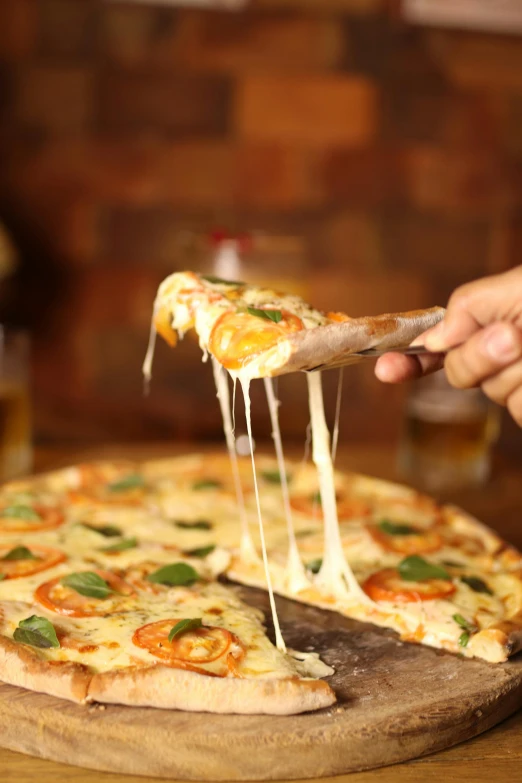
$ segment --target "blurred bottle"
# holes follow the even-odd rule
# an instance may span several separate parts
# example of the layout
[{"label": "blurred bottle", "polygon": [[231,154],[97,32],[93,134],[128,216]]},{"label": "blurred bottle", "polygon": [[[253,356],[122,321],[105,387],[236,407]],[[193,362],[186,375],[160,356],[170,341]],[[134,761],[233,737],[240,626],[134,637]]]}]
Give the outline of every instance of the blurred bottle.
[{"label": "blurred bottle", "polygon": [[491,466],[491,447],[498,438],[500,422],[499,409],[487,400],[480,390],[455,390],[447,381],[443,370],[413,383],[406,405],[405,418],[398,456],[399,470],[403,477],[418,486],[430,491],[460,488],[484,484],[489,477]]}]

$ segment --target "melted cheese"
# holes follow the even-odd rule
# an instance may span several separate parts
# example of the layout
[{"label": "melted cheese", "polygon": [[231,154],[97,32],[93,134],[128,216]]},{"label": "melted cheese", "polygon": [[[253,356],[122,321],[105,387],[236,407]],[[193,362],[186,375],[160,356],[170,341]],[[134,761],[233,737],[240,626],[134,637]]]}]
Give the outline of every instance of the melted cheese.
[{"label": "melted cheese", "polygon": [[264,382],[271,422],[273,439],[278,463],[278,470],[280,478],[283,504],[287,526],[288,542],[287,577],[289,590],[297,592],[309,586],[309,582],[299,554],[291,510],[287,476],[280,429],[278,412],[280,403],[275,396],[272,379],[265,377]]},{"label": "melted cheese", "polygon": [[[230,589],[215,583],[188,590],[184,588],[172,588],[157,596],[140,595],[139,604],[124,611],[103,617],[74,618],[57,615],[41,607],[36,607],[26,600],[0,601],[3,618],[1,632],[11,637],[19,622],[35,613],[48,619],[60,633],[65,634],[77,643],[75,649],[65,639],[63,647],[41,650],[42,657],[52,660],[71,660],[88,665],[95,671],[105,671],[131,666],[139,662],[150,665],[158,664],[158,659],[147,650],[133,644],[132,637],[136,629],[148,623],[168,619],[175,623],[187,617],[201,617],[204,624],[225,628],[243,641],[246,653],[240,667],[242,677],[275,678],[294,676],[301,668],[275,648],[264,634],[260,613],[245,606]],[[222,664],[218,661],[201,666],[211,673]]]},{"label": "melted cheese", "polygon": [[320,372],[307,374],[312,432],[313,461],[317,467],[324,521],[324,552],[322,565],[315,582],[323,589],[335,596],[345,598],[349,595],[368,604],[369,599],[359,585],[344,555],[339,529],[337,512],[334,473],[331,456],[328,430],[326,424]]},{"label": "melted cheese", "polygon": [[332,436],[332,446],[331,450],[332,458],[332,463],[335,464],[336,457],[339,437],[340,414],[342,397],[343,377],[343,368],[340,368],[338,376],[338,383],[336,399],[334,426]]},{"label": "melted cheese", "polygon": [[279,650],[286,652],[286,646],[281,631],[276,607],[269,566],[260,502],[254,455],[251,420],[249,382],[239,377],[242,388],[245,404],[245,412],[252,464],[254,486],[261,544],[263,564],[274,626],[276,642],[276,645]]},{"label": "melted cheese", "polygon": [[154,312],[151,321],[148,345],[145,358],[142,367],[142,372],[144,380],[144,393],[147,395],[150,389],[150,384],[152,376],[152,366],[154,357],[157,334],[154,324],[155,313]]},{"label": "melted cheese", "polygon": [[240,549],[242,557],[246,559],[257,559],[257,555],[249,529],[239,471],[234,432],[230,409],[230,399],[227,375],[221,365],[212,356],[212,364],[217,393],[222,415],[225,438],[229,455],[239,512],[241,527]]}]

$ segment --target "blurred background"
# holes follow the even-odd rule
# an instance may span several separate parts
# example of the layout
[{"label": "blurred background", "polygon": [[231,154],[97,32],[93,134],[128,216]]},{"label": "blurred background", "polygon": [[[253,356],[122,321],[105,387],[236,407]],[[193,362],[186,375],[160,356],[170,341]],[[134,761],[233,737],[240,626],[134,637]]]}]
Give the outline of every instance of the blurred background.
[{"label": "blurred background", "polygon": [[[508,269],[522,260],[522,38],[487,21],[474,30],[463,29],[484,0],[461,1],[462,17],[451,27],[423,25],[422,0],[404,5],[384,0],[251,0],[239,10],[197,9],[166,4],[90,0],[0,0],[0,321],[26,327],[31,332],[35,439],[39,443],[222,438],[210,367],[202,364],[200,350],[189,339],[174,351],[158,346],[151,396],[143,398],[141,372],[155,290],[164,276],[179,269],[213,270],[218,246],[208,238],[215,231],[248,236],[240,247],[242,278],[295,290],[318,307],[361,315],[444,304],[455,286],[479,276]],[[406,389],[379,385],[370,365],[346,370],[340,441],[395,441],[401,426]],[[302,444],[308,420],[305,378],[298,376],[281,379],[282,427],[288,438]],[[264,395],[254,388],[254,428],[259,438],[270,434]],[[520,432],[506,421],[500,448],[520,451]],[[337,377],[326,378],[327,401],[333,417]],[[403,17],[408,8],[417,25]]]}]

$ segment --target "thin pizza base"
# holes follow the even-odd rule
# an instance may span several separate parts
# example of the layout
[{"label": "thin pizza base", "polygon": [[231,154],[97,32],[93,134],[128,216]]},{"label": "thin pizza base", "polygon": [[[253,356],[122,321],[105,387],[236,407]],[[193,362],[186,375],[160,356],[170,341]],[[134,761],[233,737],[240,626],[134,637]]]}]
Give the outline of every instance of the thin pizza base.
[{"label": "thin pizza base", "polygon": [[[476,657],[492,663],[502,663],[522,649],[522,555],[511,546],[506,544],[495,532],[458,507],[450,505],[438,507],[436,513],[444,520],[446,527],[457,535],[480,541],[484,552],[469,559],[469,569],[486,575],[492,585],[498,585],[502,600],[509,608],[509,619],[503,618],[474,633],[465,648],[460,646],[457,639],[451,640],[442,638],[431,631],[428,622],[424,625],[418,616],[408,616],[408,605],[399,603],[390,608],[371,602],[364,604],[351,597],[346,599],[333,596],[314,583],[299,591],[292,589],[287,576],[284,547],[279,543],[269,549],[271,580],[276,592],[285,597],[396,631],[402,640],[426,645],[471,658]],[[405,508],[419,504],[419,518],[424,515],[423,507],[432,503],[430,498],[408,487],[362,475],[345,473],[340,476],[339,487],[347,483],[353,496],[359,500],[363,497],[371,497],[382,502],[383,509],[389,503],[392,510],[403,503]],[[249,586],[266,589],[266,576],[260,563],[246,562],[239,557],[233,557],[226,573],[230,579]],[[313,475],[306,472],[301,481],[304,485]]]},{"label": "thin pizza base", "polygon": [[[199,531],[178,527],[157,507],[171,492],[167,476],[178,476],[169,460],[165,466],[151,464],[155,480],[147,479],[147,490],[132,486],[138,469],[147,475],[147,467],[125,462],[101,463],[78,466],[11,483],[1,490],[0,549],[0,627],[0,679],[6,683],[81,703],[92,701],[220,713],[292,714],[327,707],[336,701],[331,687],[274,647],[264,633],[261,613],[241,602],[233,590],[215,581],[229,562],[229,554],[220,547],[197,548]],[[203,638],[200,659],[197,646],[183,657],[165,664],[149,646],[135,645],[135,631],[144,626],[167,623],[169,629],[185,617],[202,617],[204,627],[214,627],[218,637]],[[103,605],[72,592],[73,604],[59,585],[49,588],[67,574],[91,571],[114,574],[121,581]],[[12,639],[21,621],[35,615],[49,620],[60,640],[59,648],[39,649]],[[197,580],[171,587],[147,581],[147,575],[173,562],[197,570]],[[194,481],[190,458],[176,464],[185,466],[189,483]],[[62,556],[48,565],[41,559],[48,551]],[[38,512],[35,519],[26,521],[29,501]],[[320,663],[319,677],[329,673],[329,668]],[[168,629],[160,639],[159,647],[165,646]],[[110,552],[115,540],[124,546]],[[12,557],[17,548],[26,550],[20,556]],[[176,495],[178,505],[182,504],[184,492]],[[230,500],[226,495],[225,514]],[[210,654],[204,653],[208,642]]]},{"label": "thin pizza base", "polygon": [[[95,525],[111,523],[126,526],[125,534],[144,536],[139,546],[155,547],[162,530],[168,548],[180,537],[184,549],[224,540],[232,556],[231,561],[220,548],[203,560],[200,567],[209,580],[223,569],[229,578],[243,584],[266,588],[266,580],[260,561],[242,561],[232,543],[238,536],[238,520],[233,515],[235,500],[232,487],[208,488],[206,497],[193,489],[195,480],[203,485],[214,477],[225,477],[228,463],[223,455],[196,455],[142,463],[102,463],[89,467],[89,472],[106,472],[111,479],[138,470],[149,487],[140,498],[131,490],[119,504],[103,502],[103,494],[79,493],[75,484],[81,469],[74,467],[10,484],[9,491],[21,496],[35,490],[41,498],[75,497],[64,526],[31,533],[8,532],[0,535],[0,549],[8,541],[29,545],[62,545],[77,568],[76,549],[84,545],[92,549],[100,535],[83,527],[79,520],[89,519]],[[273,666],[274,676],[239,678],[207,676],[141,660],[135,665],[88,667],[83,658],[64,652],[64,659],[50,660],[46,653],[12,641],[11,634],[0,636],[0,677],[4,682],[80,703],[94,701],[185,710],[251,714],[292,714],[326,707],[335,702],[335,695],[326,681],[300,677],[287,666]],[[470,571],[479,574],[504,591],[503,599],[510,610],[474,635],[464,649],[406,622],[401,605],[392,610],[341,599],[324,593],[311,576],[306,590],[290,589],[285,566],[286,540],[282,530],[280,487],[274,483],[275,460],[260,456],[257,463],[265,500],[267,540],[275,591],[286,597],[397,631],[403,639],[498,663],[522,648],[522,555],[507,545],[492,531],[457,508],[436,506],[435,502],[406,487],[355,474],[336,474],[342,509],[344,492],[354,500],[371,498],[378,512],[399,520],[407,509],[415,509],[419,524],[434,515],[440,523],[463,538],[481,542],[481,553],[468,557]],[[305,546],[314,541],[322,525],[320,520],[294,510],[296,530],[303,545],[302,556],[315,554]],[[299,506],[304,493],[314,490],[311,467],[287,463],[288,471],[293,473],[292,501]],[[24,607],[15,609],[14,621],[38,612],[28,601],[36,584],[49,576],[27,576],[25,592],[20,590],[23,579],[14,580]],[[119,567],[125,569],[135,566],[143,554],[131,550],[119,554]],[[241,463],[247,507],[253,513],[253,494],[246,463]],[[196,529],[204,509],[215,522],[213,530]],[[171,519],[182,508],[190,521],[173,531]],[[244,608],[262,632],[257,611]],[[8,581],[0,582],[0,601],[5,600]],[[345,533],[360,522],[341,522],[341,530]],[[66,572],[63,562],[52,571],[52,577]],[[228,588],[219,585],[216,590],[222,598]],[[392,555],[381,554],[385,566]],[[97,555],[106,559],[101,565],[107,567],[109,555]],[[379,562],[364,567],[379,568]],[[106,638],[112,638],[109,623]],[[68,625],[62,617],[55,622]],[[270,646],[274,656],[281,654]],[[368,525],[363,519],[361,530]]]},{"label": "thin pizza base", "polygon": [[194,672],[178,670],[162,665],[99,673],[92,673],[87,666],[72,662],[52,662],[42,659],[36,652],[5,637],[0,635],[0,679],[5,683],[82,704],[89,702],[226,714],[257,714],[290,715],[328,707],[335,702],[335,695],[327,683],[321,680],[303,680],[287,677],[278,679],[256,680],[206,677]]},{"label": "thin pizza base", "polygon": [[[155,332],[159,333],[172,346],[188,331],[194,327],[202,347],[232,372],[240,372],[242,379],[269,377],[295,372],[334,368],[362,361],[354,354],[372,348],[392,350],[407,346],[422,333],[435,325],[444,317],[444,307],[433,307],[408,312],[352,318],[342,313],[321,313],[297,296],[241,283],[221,281],[191,272],[176,272],[161,283],[155,302],[150,346],[144,366],[145,375],[150,379]],[[236,360],[232,366],[227,361],[235,350]],[[267,311],[274,317],[262,317]]]}]

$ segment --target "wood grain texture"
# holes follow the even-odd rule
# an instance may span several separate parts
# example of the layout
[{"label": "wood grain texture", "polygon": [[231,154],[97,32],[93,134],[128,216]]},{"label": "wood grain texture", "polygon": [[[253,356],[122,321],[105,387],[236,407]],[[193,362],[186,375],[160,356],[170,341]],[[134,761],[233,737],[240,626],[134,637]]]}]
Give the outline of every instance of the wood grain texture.
[{"label": "wood grain texture", "polygon": [[[10,686],[0,686],[0,744],[7,748],[96,769],[111,769],[127,775],[145,775],[151,779],[202,779],[217,780],[318,778],[411,759],[451,746],[490,728],[516,710],[522,702],[522,657],[496,667],[480,661],[466,661],[444,653],[399,642],[393,633],[279,598],[284,631],[291,646],[303,648],[313,646],[337,670],[331,681],[339,697],[338,705],[318,713],[291,717],[189,715],[179,712],[118,707],[80,707],[44,695],[28,693]],[[435,756],[390,768],[350,775],[349,783],[392,782],[400,777],[401,783],[469,780],[480,781],[516,779],[521,759],[522,722],[520,715],[484,738]],[[37,779],[43,783],[64,779],[80,783],[131,782],[133,778],[82,771],[0,750],[1,780],[22,782]],[[467,506],[483,501],[487,520],[495,505],[507,511],[499,516],[499,532],[509,538],[520,538],[521,531],[507,507],[521,499],[517,471],[502,470],[489,489],[479,491]],[[362,451],[341,462],[356,462],[361,468],[393,479],[391,456],[374,448]],[[259,591],[239,587],[242,596],[266,610],[266,595]],[[499,494],[499,483],[505,491]]]},{"label": "wood grain texture", "polygon": [[[339,701],[330,709],[292,717],[215,715],[112,706],[84,707],[9,686],[0,686],[0,743],[7,748],[95,769],[186,780],[273,780],[327,776],[395,763],[436,751],[479,734],[514,712],[522,703],[522,659],[497,667],[400,642],[393,633],[287,600],[277,600],[286,642],[295,649],[313,648],[336,670],[331,682]],[[243,599],[269,613],[265,592],[239,587]]]}]

